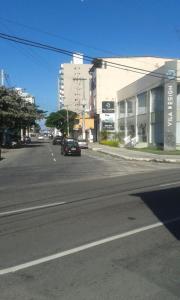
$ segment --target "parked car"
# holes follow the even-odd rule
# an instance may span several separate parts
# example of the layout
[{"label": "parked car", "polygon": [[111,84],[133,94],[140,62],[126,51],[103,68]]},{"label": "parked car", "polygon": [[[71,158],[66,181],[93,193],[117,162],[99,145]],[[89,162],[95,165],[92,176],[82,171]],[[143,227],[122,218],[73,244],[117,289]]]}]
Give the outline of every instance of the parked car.
[{"label": "parked car", "polygon": [[29,136],[25,136],[24,139],[24,143],[26,144],[30,144],[31,142],[31,138]]},{"label": "parked car", "polygon": [[78,142],[80,148],[83,149],[88,149],[88,144],[86,140],[84,139],[79,139]]},{"label": "parked car", "polygon": [[62,143],[62,137],[61,136],[57,136],[53,139],[52,144],[55,145],[61,145]]},{"label": "parked car", "polygon": [[65,156],[68,155],[76,155],[81,156],[81,148],[79,146],[78,142],[76,140],[72,139],[66,139],[61,146],[61,154]]}]

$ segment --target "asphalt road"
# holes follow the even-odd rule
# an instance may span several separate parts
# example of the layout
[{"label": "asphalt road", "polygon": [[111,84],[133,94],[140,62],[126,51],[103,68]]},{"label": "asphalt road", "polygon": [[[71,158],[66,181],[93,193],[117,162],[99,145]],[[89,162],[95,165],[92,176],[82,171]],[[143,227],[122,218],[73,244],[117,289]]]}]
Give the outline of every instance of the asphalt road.
[{"label": "asphalt road", "polygon": [[130,162],[114,158],[88,150],[84,150],[81,157],[67,157],[61,156],[59,146],[53,146],[47,142],[34,144],[27,148],[11,151],[0,163],[0,300],[57,300],[65,299],[70,300],[143,299],[180,299],[180,246],[179,242],[180,234],[180,175],[180,165],[139,162]]}]

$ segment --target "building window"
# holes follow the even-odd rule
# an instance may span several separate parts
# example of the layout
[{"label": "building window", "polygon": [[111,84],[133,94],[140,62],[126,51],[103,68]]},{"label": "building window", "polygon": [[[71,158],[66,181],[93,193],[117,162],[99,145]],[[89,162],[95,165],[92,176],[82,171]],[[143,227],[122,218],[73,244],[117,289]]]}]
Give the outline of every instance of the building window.
[{"label": "building window", "polygon": [[125,101],[121,101],[120,103],[119,101],[119,117],[122,118],[123,117],[124,119],[125,111]]},{"label": "building window", "polygon": [[138,112],[139,116],[141,114],[146,114],[147,112],[147,92],[141,94],[139,94],[137,98],[138,98]]}]

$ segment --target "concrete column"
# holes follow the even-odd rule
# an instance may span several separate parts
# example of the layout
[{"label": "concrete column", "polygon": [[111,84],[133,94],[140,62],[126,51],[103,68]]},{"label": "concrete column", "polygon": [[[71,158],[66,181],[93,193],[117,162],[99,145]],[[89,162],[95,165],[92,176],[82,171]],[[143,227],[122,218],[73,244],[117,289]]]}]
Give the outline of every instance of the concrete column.
[{"label": "concrete column", "polygon": [[128,135],[127,122],[127,118],[128,114],[127,107],[127,100],[125,100],[125,125],[124,123],[125,129],[125,137],[126,139]]},{"label": "concrete column", "polygon": [[118,132],[119,131],[118,128],[119,112],[119,109],[117,99],[116,99],[114,103],[115,107],[115,132]]},{"label": "concrete column", "polygon": [[176,120],[177,92],[177,84],[176,80],[169,80],[165,83],[164,90],[164,150],[176,150]]},{"label": "concrete column", "polygon": [[138,137],[138,98],[136,95],[135,109],[135,136]]},{"label": "concrete column", "polygon": [[147,143],[150,144],[152,139],[151,138],[151,101],[152,103],[151,96],[151,91],[148,91],[147,94]]}]

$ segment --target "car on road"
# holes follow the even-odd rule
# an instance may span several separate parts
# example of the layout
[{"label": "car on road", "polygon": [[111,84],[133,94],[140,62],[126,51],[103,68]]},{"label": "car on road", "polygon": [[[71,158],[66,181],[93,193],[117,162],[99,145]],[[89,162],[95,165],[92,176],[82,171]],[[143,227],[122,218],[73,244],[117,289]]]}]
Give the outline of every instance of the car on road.
[{"label": "car on road", "polygon": [[61,146],[61,154],[65,156],[68,155],[74,155],[81,156],[81,148],[79,146],[78,142],[76,140],[72,139],[66,139]]},{"label": "car on road", "polygon": [[38,140],[44,140],[44,136],[43,135],[39,135],[38,138]]},{"label": "car on road", "polygon": [[52,144],[55,145],[61,145],[62,143],[62,137],[61,136],[57,136],[53,139]]},{"label": "car on road", "polygon": [[83,149],[88,149],[88,144],[86,140],[84,139],[79,139],[78,142],[80,148]]}]

